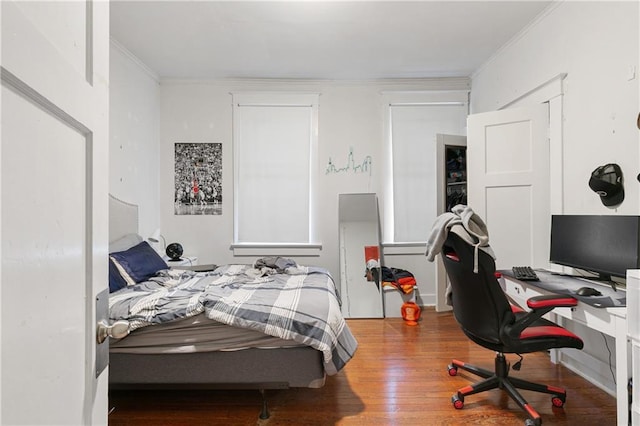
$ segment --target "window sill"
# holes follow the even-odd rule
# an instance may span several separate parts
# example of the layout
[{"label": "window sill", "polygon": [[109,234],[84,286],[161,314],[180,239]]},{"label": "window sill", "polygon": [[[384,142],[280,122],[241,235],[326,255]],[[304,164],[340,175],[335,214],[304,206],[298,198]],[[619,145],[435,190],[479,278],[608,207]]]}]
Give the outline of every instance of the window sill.
[{"label": "window sill", "polygon": [[322,249],[322,244],[287,244],[289,243],[276,244],[241,243],[231,244],[231,248],[235,256],[320,256]]},{"label": "window sill", "polygon": [[388,242],[386,243],[382,243],[383,253],[386,255],[414,255],[416,254],[425,255],[426,251],[426,242]]}]

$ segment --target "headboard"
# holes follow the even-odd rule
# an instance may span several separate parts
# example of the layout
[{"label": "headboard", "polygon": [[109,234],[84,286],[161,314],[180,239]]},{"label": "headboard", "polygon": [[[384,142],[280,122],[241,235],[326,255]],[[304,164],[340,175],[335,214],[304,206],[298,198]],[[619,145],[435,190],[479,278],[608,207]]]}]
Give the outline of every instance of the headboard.
[{"label": "headboard", "polygon": [[109,194],[109,242],[112,242],[128,234],[134,233],[138,233],[138,206],[121,200]]}]

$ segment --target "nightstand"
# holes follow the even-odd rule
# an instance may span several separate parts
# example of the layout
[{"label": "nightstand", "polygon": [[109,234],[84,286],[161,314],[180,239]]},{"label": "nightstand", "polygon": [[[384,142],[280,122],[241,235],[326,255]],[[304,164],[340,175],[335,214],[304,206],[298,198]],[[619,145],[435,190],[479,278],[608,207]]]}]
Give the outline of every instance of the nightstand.
[{"label": "nightstand", "polygon": [[187,266],[192,266],[197,265],[198,260],[198,256],[182,256],[180,260],[170,260],[168,257],[164,256],[163,258],[169,267],[172,268]]}]

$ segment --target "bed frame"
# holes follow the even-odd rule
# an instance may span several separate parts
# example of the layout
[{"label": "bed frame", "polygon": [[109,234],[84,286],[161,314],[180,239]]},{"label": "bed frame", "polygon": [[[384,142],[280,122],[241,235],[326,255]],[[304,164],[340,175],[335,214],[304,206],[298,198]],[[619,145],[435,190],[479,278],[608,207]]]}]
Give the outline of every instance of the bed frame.
[{"label": "bed frame", "polygon": [[[309,347],[291,347],[284,348],[205,352],[162,354],[134,354],[110,353],[109,380],[109,389],[258,389],[262,395],[262,408],[260,418],[265,419],[269,417],[265,391],[269,389],[284,389],[292,387],[320,388],[324,385],[326,375],[324,371],[322,352]],[[110,225],[109,238],[110,242],[129,234],[138,232],[138,206],[120,200],[110,195],[109,208]]]}]

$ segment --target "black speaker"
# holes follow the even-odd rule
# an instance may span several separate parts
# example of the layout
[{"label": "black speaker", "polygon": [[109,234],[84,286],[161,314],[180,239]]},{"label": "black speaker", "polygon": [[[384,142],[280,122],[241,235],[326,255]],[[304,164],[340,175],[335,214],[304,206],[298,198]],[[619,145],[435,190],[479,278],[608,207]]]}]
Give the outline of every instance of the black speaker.
[{"label": "black speaker", "polygon": [[180,259],[183,253],[183,248],[181,244],[177,243],[170,243],[166,248],[166,254],[172,261],[182,260]]}]

